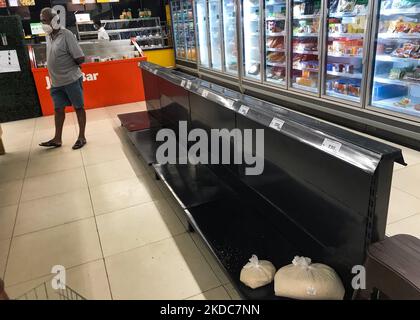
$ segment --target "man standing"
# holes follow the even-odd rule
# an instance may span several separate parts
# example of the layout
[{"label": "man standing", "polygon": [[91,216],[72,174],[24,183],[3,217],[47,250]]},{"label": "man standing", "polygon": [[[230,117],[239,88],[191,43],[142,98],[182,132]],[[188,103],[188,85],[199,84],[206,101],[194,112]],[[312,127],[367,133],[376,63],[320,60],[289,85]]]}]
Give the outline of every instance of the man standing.
[{"label": "man standing", "polygon": [[83,89],[82,84],[83,78],[80,66],[84,61],[85,57],[76,39],[71,31],[60,27],[59,15],[52,8],[44,8],[41,12],[40,17],[43,29],[46,34],[47,44],[47,65],[51,83],[50,93],[54,103],[55,113],[55,134],[54,138],[46,142],[40,143],[40,146],[47,147],[61,147],[62,143],[62,134],[65,117],[65,107],[72,105],[76,111],[79,127],[79,135],[77,140],[73,146],[73,149],[81,149],[86,143],[85,133],[86,119],[86,114],[84,108]]}]

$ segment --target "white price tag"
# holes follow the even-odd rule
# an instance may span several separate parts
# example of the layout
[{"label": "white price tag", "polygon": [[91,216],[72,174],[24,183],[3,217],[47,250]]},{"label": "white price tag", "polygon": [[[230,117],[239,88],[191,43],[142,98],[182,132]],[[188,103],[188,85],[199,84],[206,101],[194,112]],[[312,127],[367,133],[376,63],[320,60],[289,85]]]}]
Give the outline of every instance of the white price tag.
[{"label": "white price tag", "polygon": [[158,72],[158,70],[156,69],[152,72],[156,75]]},{"label": "white price tag", "polygon": [[280,119],[274,117],[271,122],[269,126],[270,127],[276,130],[280,131],[282,128],[284,124],[284,121]]},{"label": "white price tag", "polygon": [[325,138],[322,144],[322,148],[327,151],[330,152],[334,153],[338,153],[339,152],[342,145],[342,144],[336,141],[326,138]]},{"label": "white price tag", "polygon": [[202,92],[202,97],[207,98],[209,93],[208,91],[204,89]]},{"label": "white price tag", "polygon": [[182,80],[181,85],[183,87],[185,87],[186,81],[184,80]]},{"label": "white price tag", "polygon": [[191,89],[192,82],[188,80],[186,86],[187,89]]},{"label": "white price tag", "polygon": [[226,102],[228,107],[231,108],[232,108],[235,101],[233,100],[227,99]]},{"label": "white price tag", "polygon": [[241,106],[238,111],[240,114],[245,115],[248,113],[249,109],[249,107],[242,105]]}]

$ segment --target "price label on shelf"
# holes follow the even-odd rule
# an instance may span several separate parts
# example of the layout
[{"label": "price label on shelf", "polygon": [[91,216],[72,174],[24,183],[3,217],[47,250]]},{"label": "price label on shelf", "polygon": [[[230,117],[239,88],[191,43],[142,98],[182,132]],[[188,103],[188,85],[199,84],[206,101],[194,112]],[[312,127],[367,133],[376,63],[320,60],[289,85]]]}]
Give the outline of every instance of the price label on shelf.
[{"label": "price label on shelf", "polygon": [[192,82],[189,80],[188,79],[186,86],[187,89],[191,89]]},{"label": "price label on shelf", "polygon": [[280,119],[274,117],[271,122],[269,126],[270,127],[276,130],[280,131],[282,128],[284,124],[284,121]]},{"label": "price label on shelf", "polygon": [[333,153],[337,153],[339,152],[342,145],[342,144],[336,141],[326,138],[325,138],[322,144],[322,148],[327,151]]},{"label": "price label on shelf", "polygon": [[209,93],[207,90],[203,89],[202,93],[202,97],[207,98]]},{"label": "price label on shelf", "polygon": [[158,72],[158,70],[156,69],[152,72],[156,75]]},{"label": "price label on shelf", "polygon": [[235,101],[234,100],[226,99],[226,104],[229,108],[233,108],[233,105]]},{"label": "price label on shelf", "polygon": [[185,87],[186,82],[187,81],[183,80],[181,82],[181,87]]},{"label": "price label on shelf", "polygon": [[249,109],[249,107],[247,106],[241,105],[238,111],[240,114],[245,115],[248,113]]}]

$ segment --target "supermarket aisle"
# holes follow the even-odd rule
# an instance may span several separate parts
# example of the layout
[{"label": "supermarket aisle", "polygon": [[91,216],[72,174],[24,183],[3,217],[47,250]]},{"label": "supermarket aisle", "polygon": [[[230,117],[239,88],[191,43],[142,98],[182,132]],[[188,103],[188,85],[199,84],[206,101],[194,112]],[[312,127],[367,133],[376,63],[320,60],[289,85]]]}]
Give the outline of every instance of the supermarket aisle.
[{"label": "supermarket aisle", "polygon": [[186,232],[186,225],[179,208],[154,178],[152,171],[139,161],[118,124],[117,114],[144,110],[144,102],[88,111],[87,144],[82,150],[72,151],[71,147],[77,136],[77,122],[74,114],[70,112],[66,120],[62,147],[54,150],[41,149],[37,144],[50,137],[53,131],[53,121],[51,117],[34,119],[2,124],[7,155],[0,157],[0,276],[4,278],[8,294],[15,298],[51,278],[50,273],[52,265],[64,265],[67,269],[67,284],[88,299],[212,299],[229,299],[239,297],[199,238]]},{"label": "supermarket aisle", "polygon": [[[55,150],[45,150],[38,147],[38,142],[50,137],[53,130],[52,118],[41,118],[2,124],[7,155],[0,157],[0,275],[5,278],[7,290],[11,297],[16,297],[50,278],[51,265],[60,264],[67,266],[67,284],[89,299],[205,299],[237,299],[237,294],[197,235],[186,233],[186,222],[180,208],[158,181],[154,180],[153,172],[137,158],[121,129],[116,114],[144,110],[144,103],[138,103],[88,111],[87,146],[81,150],[73,151],[71,147],[77,137],[77,126],[74,114],[69,114],[66,121],[63,147]],[[420,237],[420,153],[403,147],[404,157],[410,166],[404,167],[397,165],[395,169],[391,198],[387,234],[408,233]]]}]

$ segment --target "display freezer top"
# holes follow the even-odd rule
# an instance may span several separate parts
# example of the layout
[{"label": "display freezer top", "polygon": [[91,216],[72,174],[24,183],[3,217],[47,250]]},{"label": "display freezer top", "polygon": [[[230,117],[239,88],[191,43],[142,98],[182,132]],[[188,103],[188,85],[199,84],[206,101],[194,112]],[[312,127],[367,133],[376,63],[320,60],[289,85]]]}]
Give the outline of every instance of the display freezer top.
[{"label": "display freezer top", "polygon": [[141,68],[165,78],[193,93],[197,94],[256,121],[261,124],[291,137],[342,160],[367,172],[372,173],[376,170],[381,158],[391,158],[401,164],[405,165],[401,150],[393,147],[353,133],[336,126],[290,110],[286,108],[257,99],[185,74],[177,71],[160,67],[148,62],[140,62]]}]

